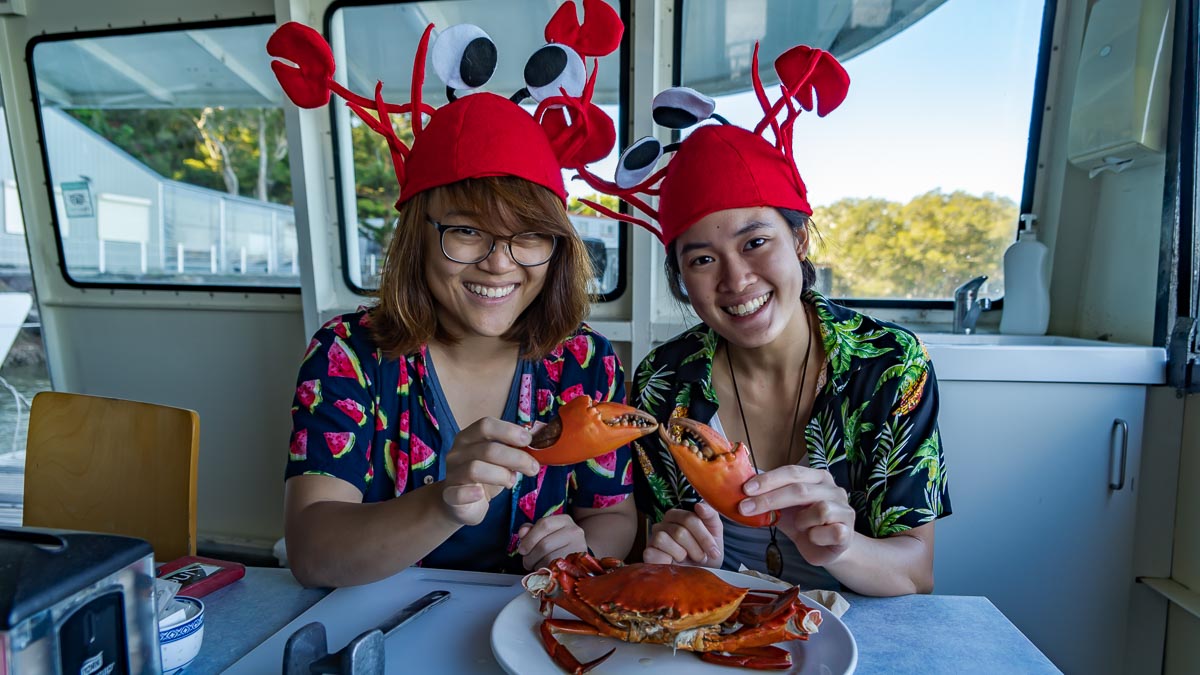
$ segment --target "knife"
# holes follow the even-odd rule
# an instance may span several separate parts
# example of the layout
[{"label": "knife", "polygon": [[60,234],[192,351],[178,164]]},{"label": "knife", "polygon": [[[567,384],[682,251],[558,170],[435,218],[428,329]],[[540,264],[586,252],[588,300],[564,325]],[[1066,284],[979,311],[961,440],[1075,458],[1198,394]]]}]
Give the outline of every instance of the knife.
[{"label": "knife", "polygon": [[384,621],[379,625],[379,629],[383,632],[385,639],[400,628],[436,605],[450,597],[450,592],[445,590],[435,590],[408,604],[397,613]]},{"label": "knife", "polygon": [[435,578],[426,578],[421,580],[428,583],[458,584],[465,585],[508,588],[515,587],[520,583],[520,578],[500,582],[476,580],[462,580]]}]

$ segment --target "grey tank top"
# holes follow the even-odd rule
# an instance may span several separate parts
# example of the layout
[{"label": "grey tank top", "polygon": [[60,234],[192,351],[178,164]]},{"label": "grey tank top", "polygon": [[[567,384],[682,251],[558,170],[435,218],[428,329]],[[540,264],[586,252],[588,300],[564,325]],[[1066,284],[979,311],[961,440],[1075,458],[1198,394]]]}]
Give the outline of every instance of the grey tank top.
[{"label": "grey tank top", "polygon": [[[722,516],[724,531],[724,559],[722,568],[737,571],[742,564],[747,568],[766,573],[765,553],[770,540],[770,529],[745,526]],[[840,582],[822,567],[809,564],[802,556],[789,538],[777,531],[777,543],[782,553],[783,565],[782,580],[797,586],[804,590],[814,589],[843,590]],[[727,437],[716,413],[708,424],[716,431]],[[807,452],[800,462],[807,466]]]}]

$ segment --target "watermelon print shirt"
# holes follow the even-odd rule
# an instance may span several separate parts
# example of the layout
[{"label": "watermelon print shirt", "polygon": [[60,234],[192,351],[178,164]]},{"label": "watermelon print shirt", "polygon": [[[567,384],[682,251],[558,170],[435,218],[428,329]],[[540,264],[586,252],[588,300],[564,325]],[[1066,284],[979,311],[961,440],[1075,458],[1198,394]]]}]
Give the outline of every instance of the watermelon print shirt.
[{"label": "watermelon print shirt", "polygon": [[[445,475],[444,461],[453,437],[442,432],[449,420],[439,420],[436,385],[424,347],[403,359],[386,358],[371,337],[366,309],[329,320],[313,337],[301,363],[292,410],[293,423],[286,477],[309,474],[328,475],[347,481],[362,491],[364,503],[383,501],[436,482]],[[493,500],[487,519],[479,527],[501,528],[501,532],[474,532],[469,541],[500,541],[506,561],[502,571],[522,572],[516,533],[523,524],[568,511],[571,507],[604,508],[622,502],[633,490],[630,448],[624,447],[594,460],[566,467],[543,466],[536,479],[519,475],[515,487]],[[535,421],[549,422],[560,405],[585,394],[597,400],[625,402],[624,372],[608,340],[583,323],[574,335],[554,349],[546,359],[520,367],[515,379],[516,415],[511,421],[529,426]],[[495,554],[467,558],[463,569],[498,572]],[[446,559],[441,551],[434,559]]]},{"label": "watermelon print shirt", "polygon": [[[846,490],[856,514],[855,529],[868,537],[883,538],[951,514],[945,463],[937,424],[938,398],[933,366],[924,347],[912,333],[897,325],[880,321],[831,302],[813,290],[802,298],[816,313],[826,357],[824,386],[818,391],[811,418],[804,431],[809,466],[830,471],[836,484]],[[701,323],[655,349],[640,364],[636,374],[633,404],[654,415],[661,423],[679,415],[710,424],[720,405],[712,384],[712,362],[720,337]],[[657,435],[651,434],[634,442],[638,507],[658,522],[670,508],[688,508],[699,499]]]}]

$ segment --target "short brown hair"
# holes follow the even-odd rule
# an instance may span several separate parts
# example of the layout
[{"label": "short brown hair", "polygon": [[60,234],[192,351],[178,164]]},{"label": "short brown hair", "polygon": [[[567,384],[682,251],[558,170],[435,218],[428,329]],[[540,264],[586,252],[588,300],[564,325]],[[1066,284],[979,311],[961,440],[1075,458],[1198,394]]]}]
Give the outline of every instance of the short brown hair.
[{"label": "short brown hair", "polygon": [[[676,253],[676,241],[674,240],[667,246],[664,264],[664,270],[667,277],[669,291],[676,300],[684,304],[690,304],[682,278],[681,271]],[[787,222],[793,234],[798,237],[800,231],[808,230],[813,235],[820,237],[809,215],[793,209],[775,208]],[[803,275],[802,292],[806,292],[815,285],[817,276],[815,264],[806,256],[800,263]]]},{"label": "short brown hair", "polygon": [[402,206],[397,226],[389,244],[376,295],[378,302],[370,311],[370,321],[375,340],[388,356],[398,358],[408,355],[432,339],[450,343],[455,341],[438,319],[435,302],[425,278],[427,239],[437,231],[427,222],[430,201],[437,195],[460,210],[488,215],[510,232],[543,232],[559,237],[541,292],[502,338],[518,343],[524,358],[541,359],[575,331],[586,315],[591,299],[588,286],[593,273],[589,256],[559,197],[544,187],[516,177],[502,176],[468,179],[418,193]]}]

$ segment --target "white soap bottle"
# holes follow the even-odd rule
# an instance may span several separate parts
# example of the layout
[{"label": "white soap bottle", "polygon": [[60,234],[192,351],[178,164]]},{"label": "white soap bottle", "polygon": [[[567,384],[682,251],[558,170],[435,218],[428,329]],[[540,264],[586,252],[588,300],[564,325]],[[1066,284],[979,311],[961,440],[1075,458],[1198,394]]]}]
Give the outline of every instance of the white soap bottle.
[{"label": "white soap bottle", "polygon": [[1017,240],[1006,251],[1003,258],[1005,292],[1000,327],[1001,334],[1044,335],[1047,329],[1049,316],[1049,295],[1047,261],[1048,248],[1037,239],[1034,214],[1021,214],[1020,219],[1020,231]]}]

